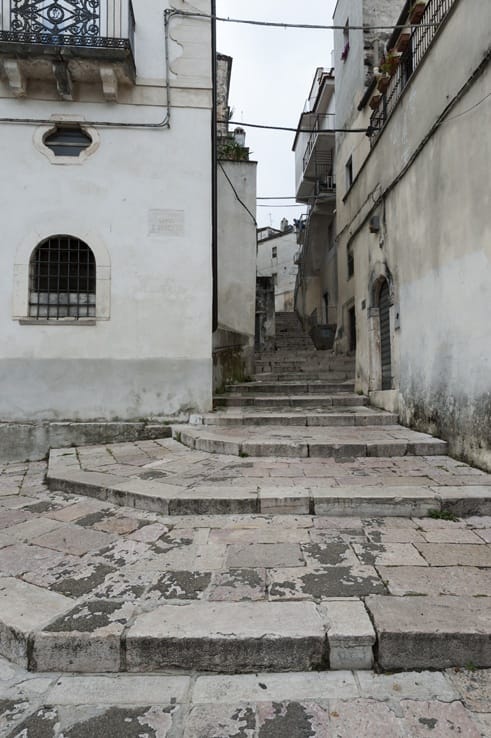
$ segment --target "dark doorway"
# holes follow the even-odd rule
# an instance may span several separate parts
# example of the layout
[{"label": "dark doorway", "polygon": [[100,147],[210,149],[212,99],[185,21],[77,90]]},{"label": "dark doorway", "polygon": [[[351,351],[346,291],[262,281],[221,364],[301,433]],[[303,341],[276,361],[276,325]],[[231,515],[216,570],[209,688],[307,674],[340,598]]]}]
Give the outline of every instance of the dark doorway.
[{"label": "dark doorway", "polygon": [[380,290],[379,297],[380,342],[381,348],[382,387],[382,390],[392,389],[391,351],[390,309],[390,295],[388,283],[384,281]]},{"label": "dark doorway", "polygon": [[348,312],[349,326],[349,351],[353,353],[356,349],[356,319],[355,306],[351,307]]}]

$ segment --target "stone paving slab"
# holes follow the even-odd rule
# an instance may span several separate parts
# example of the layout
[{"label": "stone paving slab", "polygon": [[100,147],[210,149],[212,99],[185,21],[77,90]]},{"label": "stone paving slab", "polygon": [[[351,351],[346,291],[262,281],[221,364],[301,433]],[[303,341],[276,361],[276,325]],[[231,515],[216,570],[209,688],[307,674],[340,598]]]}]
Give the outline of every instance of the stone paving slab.
[{"label": "stone paving slab", "polygon": [[295,671],[300,664],[303,670],[319,668],[327,663],[326,623],[313,603],[205,603],[197,602],[180,606],[168,605],[136,618],[126,635],[126,649],[127,667],[129,671],[154,670],[169,668],[196,668],[209,671],[253,672],[259,670]]},{"label": "stone paving slab", "polygon": [[0,733],[7,738],[187,738],[327,738],[393,738],[425,738],[459,735],[469,738],[487,738],[490,721],[491,671],[411,672],[389,676],[369,672],[295,673],[260,673],[248,675],[203,675],[194,671],[178,675],[33,675],[0,660]]}]

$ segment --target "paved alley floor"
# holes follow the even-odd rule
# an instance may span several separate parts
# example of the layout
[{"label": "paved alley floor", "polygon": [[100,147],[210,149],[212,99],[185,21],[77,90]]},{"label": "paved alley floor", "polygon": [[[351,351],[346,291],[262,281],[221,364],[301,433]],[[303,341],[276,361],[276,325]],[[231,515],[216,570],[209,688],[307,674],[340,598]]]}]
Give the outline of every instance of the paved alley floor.
[{"label": "paved alley floor", "polygon": [[0,734],[4,738],[454,738],[488,738],[491,734],[491,670],[450,669],[443,672],[409,672],[391,675],[345,671],[317,673],[263,674],[227,676],[195,673],[130,675],[31,674],[0,658]]},{"label": "paved alley floor", "polygon": [[[447,737],[491,738],[490,671],[476,668],[489,640],[489,606],[491,594],[491,517],[475,516],[446,520],[441,517],[369,517],[296,514],[285,502],[284,491],[319,484],[334,488],[345,485],[488,489],[491,476],[445,456],[348,459],[275,459],[235,458],[192,451],[172,439],[63,450],[76,469],[140,482],[169,485],[175,490],[264,488],[271,491],[272,514],[167,515],[47,488],[45,462],[3,464],[0,477],[0,642],[14,660],[0,662],[0,735],[10,738],[234,738],[371,738]],[[399,603],[429,607],[424,616],[436,632],[448,613],[465,604],[460,623],[486,621],[481,640],[463,639],[463,666],[444,669],[435,658],[435,672],[413,671],[410,665],[398,674],[376,674],[371,667],[375,640],[401,619]],[[263,662],[254,645],[256,620],[264,630],[273,620],[285,642],[280,649],[273,643]],[[222,654],[215,662],[211,635],[243,639],[230,650],[230,665]],[[153,647],[172,632],[178,650],[166,641],[166,661],[160,662]],[[228,608],[233,608],[235,633],[225,634]],[[394,648],[399,654],[408,635],[401,631]],[[223,674],[238,665],[244,674]]]}]

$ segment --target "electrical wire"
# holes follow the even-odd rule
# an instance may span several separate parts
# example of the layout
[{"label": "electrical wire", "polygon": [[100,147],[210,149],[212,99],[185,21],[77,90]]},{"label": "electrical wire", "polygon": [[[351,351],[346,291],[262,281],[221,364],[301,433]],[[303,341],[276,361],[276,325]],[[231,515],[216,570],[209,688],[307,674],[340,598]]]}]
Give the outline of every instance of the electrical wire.
[{"label": "electrical wire", "polygon": [[342,25],[332,24],[328,25],[312,24],[291,23],[232,18],[197,12],[176,10],[173,14],[181,16],[200,18],[208,20],[214,19],[219,22],[288,29],[323,30],[337,30],[350,31],[359,30],[363,31],[380,30],[390,30],[408,28],[423,28],[428,27],[432,28],[440,25],[441,21],[437,21],[426,23],[411,24],[407,23],[392,25]]},{"label": "electrical wire", "polygon": [[247,206],[242,200],[239,195],[234,185],[228,175],[221,162],[222,161],[218,161],[218,164],[233,191],[235,196],[238,201],[251,217],[256,227],[258,226],[255,216],[253,214]]},{"label": "electrical wire", "polygon": [[300,203],[301,204],[283,204],[277,205],[271,204],[262,204],[258,203],[256,207],[269,208],[300,208],[305,207],[305,205]]},{"label": "electrical wire", "polygon": [[467,114],[475,109],[488,99],[491,95],[491,91],[476,103],[467,109],[458,114],[448,118],[443,122],[446,123],[459,118]]},{"label": "electrical wire", "polygon": [[216,122],[223,124],[227,123],[231,125],[261,129],[292,132],[297,133],[360,133],[367,134],[367,128],[331,128],[323,130],[315,129],[310,129],[294,127],[279,126],[263,124],[248,123],[233,121],[220,120]]}]

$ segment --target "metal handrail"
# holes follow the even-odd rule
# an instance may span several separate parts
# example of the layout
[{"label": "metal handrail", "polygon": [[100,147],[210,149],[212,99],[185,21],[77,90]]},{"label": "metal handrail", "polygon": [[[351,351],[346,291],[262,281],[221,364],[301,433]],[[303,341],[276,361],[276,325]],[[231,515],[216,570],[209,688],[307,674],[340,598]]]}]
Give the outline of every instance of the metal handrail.
[{"label": "metal handrail", "polygon": [[119,3],[114,0],[40,0],[0,0],[0,41],[5,42],[48,45],[53,46],[66,46],[134,49],[135,18],[131,0],[123,0]]}]

